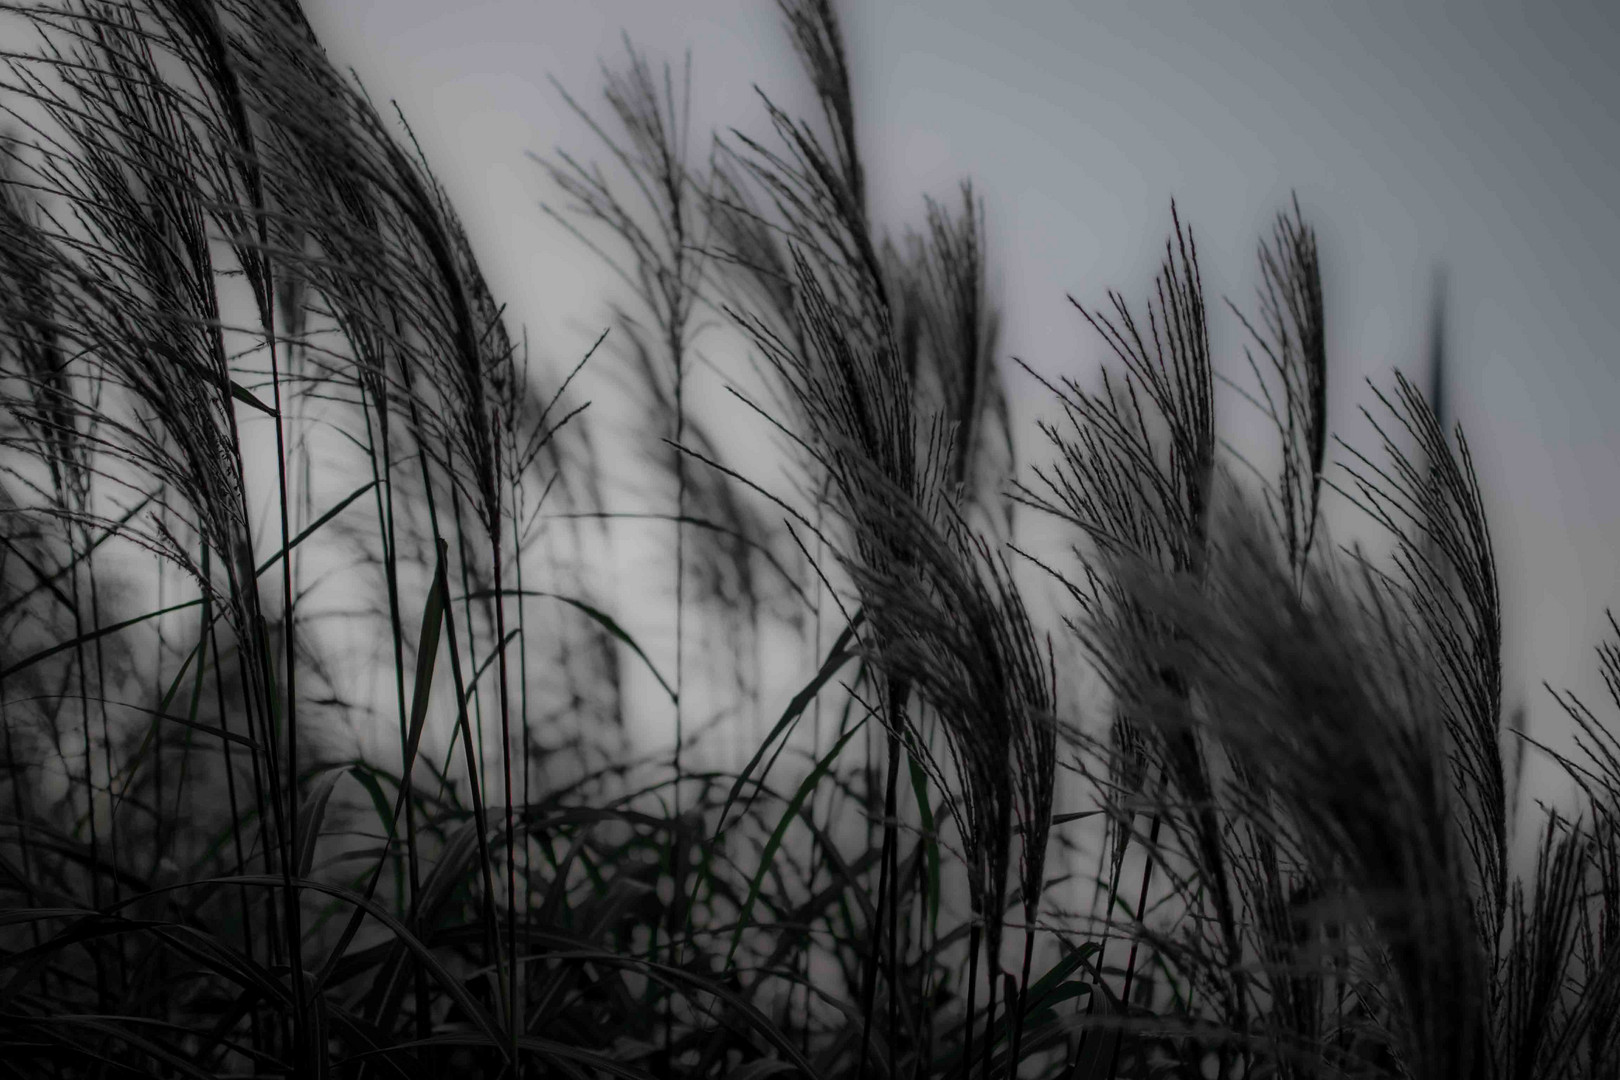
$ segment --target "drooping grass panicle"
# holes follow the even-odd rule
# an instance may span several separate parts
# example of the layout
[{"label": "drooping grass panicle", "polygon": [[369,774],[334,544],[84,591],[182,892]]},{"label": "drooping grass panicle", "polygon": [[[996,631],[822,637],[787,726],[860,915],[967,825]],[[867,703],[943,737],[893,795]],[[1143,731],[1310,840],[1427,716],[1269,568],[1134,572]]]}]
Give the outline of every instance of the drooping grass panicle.
[{"label": "drooping grass panicle", "polygon": [[[1114,698],[1112,781],[1133,792],[1148,784],[1176,794],[1190,812],[1169,822],[1172,832],[1186,827],[1192,849],[1231,964],[1238,960],[1237,919],[1226,871],[1220,825],[1209,805],[1211,784],[1205,750],[1196,732],[1142,727],[1135,715],[1165,693],[1181,698],[1188,691],[1173,670],[1147,659],[1139,643],[1144,634],[1172,646],[1176,631],[1130,595],[1121,575],[1140,563],[1195,581],[1204,560],[1215,467],[1213,381],[1208,332],[1196,246],[1172,207],[1173,228],[1143,326],[1119,293],[1110,293],[1113,315],[1091,311],[1070,299],[1104,340],[1124,371],[1117,381],[1104,369],[1101,392],[1089,392],[1070,376],[1057,385],[1042,379],[1065,413],[1062,426],[1044,423],[1041,429],[1059,456],[1055,465],[1033,469],[1038,486],[1018,485],[1020,500],[1077,528],[1085,541],[1080,579],[1060,578],[1082,607],[1083,620],[1074,624]],[[1128,810],[1111,816],[1115,834],[1107,902],[1113,906],[1134,815]],[[1228,1017],[1240,1022],[1246,1007],[1241,971],[1228,990]],[[1153,815],[1148,847],[1155,846],[1165,818]],[[1145,904],[1152,864],[1148,863],[1138,903]]]},{"label": "drooping grass panicle", "polygon": [[[32,184],[51,200],[32,221],[8,214],[7,260],[17,273],[37,280],[56,297],[50,332],[63,343],[64,355],[94,369],[107,391],[100,424],[105,455],[160,477],[226,564],[226,571],[245,587],[246,522],[223,326],[206,236],[209,200],[219,177],[197,160],[198,146],[177,135],[198,124],[194,105],[170,88],[157,68],[157,57],[130,15],[107,21],[63,52],[49,35],[40,60],[12,59],[7,93],[40,109],[61,133],[30,156],[13,158]],[[145,407],[134,415],[115,411],[114,400]],[[232,607],[241,629],[252,618],[245,608]],[[153,535],[152,544],[166,547],[166,537]]]},{"label": "drooping grass panicle", "polygon": [[[612,518],[667,518],[676,526],[677,694],[691,661],[730,662],[740,688],[752,679],[743,658],[756,649],[763,601],[774,589],[755,572],[758,559],[777,566],[765,522],[732,490],[725,475],[691,467],[682,445],[715,462],[724,456],[706,418],[688,404],[688,394],[703,390],[695,346],[703,325],[695,318],[715,280],[711,236],[720,226],[713,213],[715,178],[695,168],[691,127],[691,58],[688,54],[679,81],[667,63],[659,80],[647,58],[626,40],[627,59],[621,69],[603,69],[608,119],[598,119],[564,91],[563,98],[572,111],[583,119],[616,166],[617,180],[565,152],[542,164],[558,189],[571,200],[571,219],[549,206],[547,212],[600,256],[633,295],[633,309],[614,308],[615,335],[629,364],[628,380],[659,439],[637,448],[641,475],[670,478],[676,501],[672,513],[614,513]],[[712,615],[717,605],[742,615],[725,621],[729,644],[721,658],[689,655],[688,606]]]},{"label": "drooping grass panicle", "polygon": [[[768,174],[773,192],[801,202],[800,209],[814,212],[790,214],[784,219],[796,228],[808,225],[839,253],[840,260],[864,288],[874,291],[870,301],[886,307],[889,302],[877,243],[868,214],[865,174],[857,141],[854,96],[841,25],[830,0],[779,0],[779,7],[789,27],[791,39],[821,103],[826,141],[805,124],[795,121],[766,101],[768,113],[791,159],[775,159],[776,165]],[[797,168],[780,168],[788,160],[796,161]]]},{"label": "drooping grass panicle", "polygon": [[1260,396],[1254,399],[1278,434],[1282,450],[1278,481],[1265,497],[1286,541],[1291,563],[1301,572],[1314,544],[1320,519],[1320,496],[1327,441],[1327,369],[1325,312],[1317,239],[1314,230],[1305,222],[1296,195],[1292,215],[1278,214],[1269,241],[1261,241],[1258,258],[1261,275],[1258,326],[1228,302],[1267,362],[1264,372],[1251,349],[1244,350]]},{"label": "drooping grass panicle", "polygon": [[[1090,392],[1069,376],[1057,384],[1041,379],[1065,413],[1062,426],[1043,422],[1040,428],[1059,457],[1053,465],[1034,467],[1035,483],[1017,485],[1020,501],[1073,525],[1101,557],[1148,561],[1169,571],[1192,571],[1199,565],[1214,467],[1213,386],[1195,247],[1178,220],[1154,289],[1158,301],[1149,305],[1146,338],[1122,296],[1112,293],[1113,317],[1080,310],[1104,338],[1124,368],[1123,378],[1114,378],[1105,367],[1100,391]],[[1108,575],[1090,574],[1068,586],[1094,618],[1132,618],[1128,604],[1116,593],[1111,601]],[[1108,668],[1112,662],[1107,655],[1098,658]]]},{"label": "drooping grass panicle", "polygon": [[[1314,1035],[1332,1040],[1336,1010],[1314,1018],[1303,1010],[1328,1006],[1311,984],[1331,986],[1338,963],[1388,965],[1393,982],[1384,1022],[1409,1059],[1423,1061],[1438,1075],[1465,1075],[1483,1062],[1491,957],[1475,931],[1466,847],[1450,779],[1433,671],[1400,594],[1362,565],[1313,569],[1298,592],[1285,545],[1252,512],[1222,512],[1199,590],[1149,567],[1134,578],[1138,603],[1159,613],[1177,633],[1139,637],[1137,646],[1177,672],[1189,693],[1161,693],[1143,714],[1151,724],[1196,730],[1209,740],[1207,753],[1233,762],[1229,780],[1213,784],[1205,797],[1268,844],[1261,850],[1235,832],[1221,852],[1252,923],[1242,952],[1199,944],[1212,931],[1190,923],[1186,939],[1157,938],[1162,954],[1212,991],[1234,981],[1233,963],[1256,964],[1245,991],[1295,996],[1296,1016],[1266,1012],[1268,1030],[1251,1033],[1286,1047]],[[1172,848],[1191,860],[1195,873],[1176,889],[1191,906],[1209,868],[1194,827]],[[1274,902],[1278,874],[1291,865],[1294,882],[1311,884],[1307,895],[1289,897],[1281,922],[1257,906]],[[1180,820],[1196,821],[1201,808],[1184,794],[1161,809],[1176,835]],[[1290,924],[1317,928],[1301,938]],[[1277,865],[1252,862],[1260,850]]]},{"label": "drooping grass panicle", "polygon": [[[1423,640],[1433,651],[1443,696],[1454,782],[1465,813],[1463,822],[1479,890],[1480,933],[1486,942],[1498,940],[1506,897],[1507,807],[1500,741],[1502,683],[1501,606],[1493,548],[1470,450],[1460,428],[1449,439],[1433,410],[1413,384],[1397,373],[1394,397],[1373,390],[1396,427],[1388,428],[1364,410],[1382,442],[1387,464],[1379,464],[1352,448],[1342,489],[1394,537],[1394,571],[1424,628]],[[1417,450],[1409,454],[1394,441],[1396,430],[1413,440]]]},{"label": "drooping grass panicle", "polygon": [[[1057,754],[1055,675],[1002,555],[968,525],[961,502],[946,497],[923,505],[877,474],[857,486],[855,517],[878,529],[910,537],[907,561],[844,559],[873,627],[873,657],[888,679],[905,684],[932,713],[945,753],[933,750],[930,730],[914,717],[899,732],[907,751],[940,788],[944,808],[961,836],[975,934],[983,933],[993,990],[1001,984],[1001,948],[1012,847],[1019,843],[1018,885],[1024,914],[1025,958],[1019,993],[1027,989],[1052,816]],[[964,1057],[971,1058],[971,1038],[964,1045]],[[948,453],[937,469],[949,470]],[[1008,1022],[1021,1034],[1021,1019]],[[975,1023],[970,1001],[968,1027]]]},{"label": "drooping grass panicle", "polygon": [[967,487],[974,499],[992,511],[989,519],[1003,529],[1010,527],[1010,506],[1001,504],[1001,486],[1016,466],[1007,402],[998,355],[1000,315],[990,296],[983,199],[975,196],[971,181],[960,185],[960,206],[955,210],[931,199],[926,200],[926,232],[912,237],[911,263],[898,275],[904,283],[918,340],[913,347],[924,362],[914,379],[919,394],[937,394],[937,406],[954,424],[954,445],[949,471],[949,482]]},{"label": "drooping grass panicle", "polygon": [[591,246],[632,290],[662,336],[659,346],[673,364],[684,356],[704,269],[703,249],[702,180],[692,172],[690,141],[691,56],[687,56],[679,95],[670,68],[666,63],[661,84],[654,76],[649,60],[625,38],[627,60],[623,70],[603,67],[604,97],[622,135],[616,137],[559,85],[555,87],[571,110],[582,119],[617,163],[622,182],[629,182],[642,208],[626,202],[602,172],[559,150],[556,161],[536,158],[558,189],[573,202],[572,212],[603,227],[629,253],[628,261],[604,250],[552,207],[546,212]]}]

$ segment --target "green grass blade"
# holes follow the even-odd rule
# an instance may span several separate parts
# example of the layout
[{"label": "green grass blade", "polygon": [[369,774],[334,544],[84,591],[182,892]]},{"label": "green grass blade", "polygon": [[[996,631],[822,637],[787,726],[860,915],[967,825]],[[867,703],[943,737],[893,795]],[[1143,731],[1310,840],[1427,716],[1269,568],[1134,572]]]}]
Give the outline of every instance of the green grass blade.
[{"label": "green grass blade", "polygon": [[854,735],[865,725],[865,717],[847,731],[820,761],[802,783],[792,799],[761,854],[759,866],[752,880],[747,898],[739,915],[728,951],[726,965],[731,965],[761,888],[789,826],[813,790]]},{"label": "green grass blade", "polygon": [[[734,781],[722,808],[716,827],[716,833],[723,831],[730,810],[742,790],[773,744],[792,727],[819,693],[853,655],[848,649],[863,618],[863,613],[857,612],[851,622],[835,641],[816,676],[797,692],[776,724],[763,740],[753,756]],[[758,781],[763,784],[765,777],[763,773]]]},{"label": "green grass blade", "polygon": [[[295,886],[303,890],[320,892],[351,904],[359,911],[374,918],[388,930],[393,940],[414,954],[432,978],[478,1029],[498,1048],[507,1046],[509,1041],[499,1030],[487,1011],[476,1001],[457,977],[448,970],[428,946],[416,937],[403,922],[368,898],[345,888],[314,880],[294,880]],[[278,875],[243,875],[234,877],[207,879],[189,884],[197,886],[212,885],[238,885],[281,889],[285,887],[284,879]]]},{"label": "green grass blade", "polygon": [[406,773],[402,775],[400,800],[394,814],[396,820],[403,802],[409,768],[415,761],[426,719],[429,698],[443,622],[449,603],[446,565],[447,543],[439,538],[435,577],[425,604],[420,632],[406,753]]},{"label": "green grass blade", "polygon": [[489,599],[497,596],[510,597],[526,597],[552,599],[572,606],[600,625],[608,634],[628,647],[642,662],[657,681],[673,703],[679,700],[672,686],[657,669],[650,658],[630,634],[608,614],[586,602],[567,595],[543,591],[522,589],[476,590],[468,594],[468,599]]},{"label": "green grass blade", "polygon": [[302,878],[308,877],[313,861],[320,831],[332,793],[338,780],[345,774],[345,770],[334,768],[326,771],[310,791],[299,811],[298,834],[298,849],[295,855],[296,874]]},{"label": "green grass blade", "polygon": [[233,380],[230,383],[231,396],[235,399],[273,418],[280,416],[274,408],[260,400],[243,386]]},{"label": "green grass blade", "polygon": [[908,753],[907,758],[913,788],[925,840],[925,849],[928,871],[928,905],[931,931],[937,935],[940,896],[941,864],[938,838],[935,832],[935,820],[928,796],[928,782],[926,774],[913,755]]},{"label": "green grass blade", "polygon": [[[366,898],[369,903],[387,860],[409,789],[406,779],[416,759],[425,722],[442,626],[449,601],[446,566],[447,544],[441,537],[437,542],[437,558],[435,576],[425,604],[420,632],[407,744],[399,792],[388,820],[387,841],[367,889]],[[362,913],[357,907],[314,982],[317,993],[332,975],[358,930]]]},{"label": "green grass blade", "polygon": [[383,1055],[400,1054],[409,1055],[423,1049],[458,1047],[468,1048],[496,1046],[503,1049],[514,1042],[519,1050],[558,1066],[583,1065],[598,1073],[630,1080],[649,1080],[652,1074],[632,1068],[602,1053],[550,1039],[533,1036],[520,1036],[509,1042],[495,1044],[486,1038],[467,1033],[447,1033],[393,1044],[348,1056],[340,1062],[345,1065]]},{"label": "green grass blade", "polygon": [[362,762],[351,765],[349,771],[360,784],[370,798],[378,819],[383,828],[385,837],[391,838],[395,837],[395,821],[386,795],[373,770]]},{"label": "green grass blade", "polygon": [[285,557],[289,551],[296,548],[356,500],[365,494],[378,484],[377,479],[367,482],[334,505],[308,526],[291,539],[283,549],[279,550],[256,568],[256,573],[261,575]]},{"label": "green grass blade", "polygon": [[[120,530],[151,503],[153,497],[149,495],[142,498],[116,519],[109,520],[100,532],[71,558],[49,574],[35,570],[38,580],[34,586],[11,599],[4,607],[0,607],[0,616],[22,609],[41,591],[49,591],[66,607],[72,607],[72,600],[63,593],[55,583],[89,560],[91,555],[107,540],[119,534]],[[0,538],[12,551],[18,551],[9,538]],[[30,560],[20,559],[24,566],[34,569]]]},{"label": "green grass blade", "polygon": [[50,657],[113,634],[155,618],[201,605],[203,598],[197,598],[95,629],[32,654],[0,671],[0,683],[36,664]]}]

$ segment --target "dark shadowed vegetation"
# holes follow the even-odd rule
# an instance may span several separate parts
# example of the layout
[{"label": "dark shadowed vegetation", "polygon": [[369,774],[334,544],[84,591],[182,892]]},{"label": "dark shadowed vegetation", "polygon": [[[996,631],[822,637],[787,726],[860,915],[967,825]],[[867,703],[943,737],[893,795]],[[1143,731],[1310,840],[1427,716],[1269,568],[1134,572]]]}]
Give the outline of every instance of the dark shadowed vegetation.
[{"label": "dark shadowed vegetation", "polygon": [[[985,203],[974,187],[920,202],[916,226],[892,234],[870,216],[845,44],[829,0],[780,0],[783,23],[820,111],[801,118],[762,98],[759,131],[709,136],[689,107],[693,69],[625,49],[596,98],[557,88],[596,143],[536,157],[560,222],[616,275],[599,338],[558,370],[530,360],[407,125],[328,59],[294,0],[69,0],[5,5],[0,106],[0,1072],[27,1077],[495,1077],[1392,1077],[1620,1078],[1620,626],[1595,652],[1612,703],[1546,690],[1540,702],[1578,733],[1568,756],[1505,724],[1498,569],[1468,442],[1441,414],[1443,341],[1436,332],[1427,392],[1400,374],[1363,390],[1372,445],[1339,443],[1326,424],[1333,377],[1318,239],[1296,201],[1260,240],[1254,300],[1207,299],[1193,229],[1171,209],[1161,268],[1141,301],[1087,284],[1074,299],[1076,338],[1107,347],[1104,369],[1048,379],[1000,354]],[[612,538],[657,535],[634,595],[673,612],[670,643],[637,639],[606,589]],[[574,380],[584,364],[611,377],[638,417],[631,434],[597,427]],[[1571,808],[1526,804],[1517,784],[1527,748],[1557,760],[1578,798]],[[1018,432],[1006,403],[1011,378],[1044,394],[1044,421]],[[1222,434],[1259,420],[1273,449],[1250,461]],[[1213,321],[1231,320],[1243,355],[1214,355]],[[1337,521],[1382,542],[1336,542]]]}]

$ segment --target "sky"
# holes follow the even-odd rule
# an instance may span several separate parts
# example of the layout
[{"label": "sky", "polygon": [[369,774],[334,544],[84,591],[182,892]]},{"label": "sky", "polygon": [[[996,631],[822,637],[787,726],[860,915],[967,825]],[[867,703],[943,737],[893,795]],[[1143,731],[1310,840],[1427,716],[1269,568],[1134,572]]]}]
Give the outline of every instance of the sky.
[{"label": "sky", "polygon": [[[1434,267],[1444,265],[1448,283],[1449,402],[1470,440],[1492,521],[1502,583],[1509,702],[1528,705],[1531,731],[1558,743],[1564,728],[1541,680],[1599,696],[1592,645],[1620,596],[1620,234],[1620,77],[1609,58],[1620,54],[1620,9],[1615,4],[1271,2],[867,0],[842,5],[874,219],[896,232],[922,222],[922,194],[949,198],[964,176],[985,196],[995,291],[1004,309],[1002,348],[1044,374],[1092,378],[1104,349],[1065,298],[1099,303],[1111,286],[1143,299],[1170,224],[1171,198],[1196,232],[1220,369],[1241,375],[1241,340],[1220,296],[1253,310],[1256,242],[1294,193],[1321,236],[1329,333],[1331,417],[1337,434],[1366,446],[1367,377],[1386,390],[1396,366],[1421,380]],[[307,0],[310,16],[334,60],[356,70],[375,99],[397,99],[464,220],[486,272],[539,359],[569,365],[607,325],[604,280],[589,256],[539,209],[556,196],[528,154],[596,150],[547,78],[599,108],[599,60],[622,59],[621,30],[658,60],[692,54],[694,121],[704,129],[764,131],[755,85],[791,108],[806,97],[771,0],[480,0]],[[1025,420],[1054,413],[1031,378],[1010,379],[1014,412]],[[1219,403],[1233,425],[1253,424],[1231,394]],[[1040,461],[1041,447],[1026,442],[1024,461]]]}]

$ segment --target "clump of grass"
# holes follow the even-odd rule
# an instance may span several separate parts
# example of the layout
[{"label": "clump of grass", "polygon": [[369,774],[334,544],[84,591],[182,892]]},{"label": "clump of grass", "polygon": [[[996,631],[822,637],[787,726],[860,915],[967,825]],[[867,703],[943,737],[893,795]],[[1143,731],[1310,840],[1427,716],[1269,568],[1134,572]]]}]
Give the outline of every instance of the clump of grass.
[{"label": "clump of grass", "polygon": [[[1060,575],[1083,612],[1070,624],[1098,662],[1122,711],[1108,743],[1084,740],[1112,769],[1098,781],[1117,836],[1105,889],[1109,913],[1121,907],[1120,866],[1133,847],[1144,864],[1130,919],[1103,917],[1103,933],[1126,928],[1132,941],[1118,995],[1129,1019],[1092,1018],[1107,1053],[1076,1058],[1147,1069],[1153,1061],[1220,1074],[1536,1075],[1610,1067],[1575,1050],[1587,1039],[1585,992],[1606,995],[1610,974],[1576,955],[1576,928],[1600,922],[1605,884],[1583,893],[1572,881],[1601,882],[1604,844],[1581,821],[1545,814],[1535,868],[1526,880],[1510,874],[1504,849],[1511,824],[1502,754],[1500,624],[1494,555],[1466,439],[1449,439],[1421,392],[1399,375],[1394,396],[1374,392],[1389,420],[1367,414],[1383,446],[1383,462],[1350,448],[1340,481],[1327,480],[1394,535],[1391,569],[1319,547],[1326,378],[1317,246],[1296,205],[1261,249],[1262,329],[1244,320],[1270,363],[1247,400],[1260,406],[1281,440],[1280,482],[1262,488],[1263,514],[1212,465],[1207,374],[1195,273],[1168,263],[1144,334],[1116,298],[1117,322],[1091,318],[1125,366],[1125,390],[1090,394],[1070,383],[1059,394],[1071,423],[1046,429],[1061,461],[1025,498],[1081,528],[1091,545],[1079,580]],[[1168,978],[1168,991],[1130,1001],[1141,949]],[[1389,433],[1393,426],[1416,446],[1409,452]]]}]

